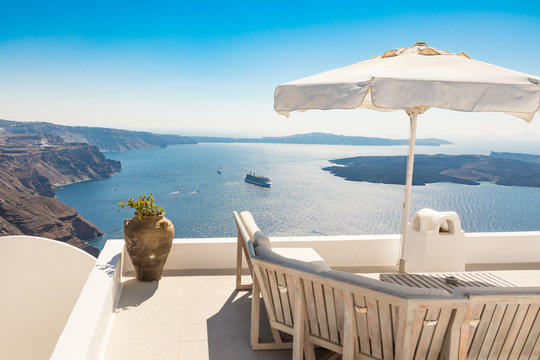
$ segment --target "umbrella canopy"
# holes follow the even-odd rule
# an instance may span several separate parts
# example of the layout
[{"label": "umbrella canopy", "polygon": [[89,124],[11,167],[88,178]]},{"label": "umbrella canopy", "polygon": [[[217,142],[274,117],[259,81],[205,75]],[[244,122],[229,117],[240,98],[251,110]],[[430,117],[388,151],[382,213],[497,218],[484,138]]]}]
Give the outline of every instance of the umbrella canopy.
[{"label": "umbrella canopy", "polygon": [[400,270],[405,269],[405,246],[409,213],[413,166],[417,116],[432,107],[467,112],[504,112],[531,122],[536,112],[540,112],[540,77],[519,72],[472,59],[463,52],[457,54],[430,47],[425,43],[417,43],[409,48],[393,49],[371,59],[280,85],[276,88],[274,96],[274,108],[280,114],[287,116],[293,111],[366,108],[381,111],[405,110],[409,116],[411,124],[404,207],[401,230]]},{"label": "umbrella canopy", "polygon": [[417,43],[409,48],[388,50],[382,56],[280,85],[275,89],[274,108],[278,113],[288,116],[290,112],[312,109],[351,109],[362,107],[385,111],[420,107],[425,108],[434,107],[453,110],[472,112],[503,112],[518,116],[530,122],[536,113],[540,110],[540,77],[527,74],[471,59],[464,52],[457,54],[429,47],[426,43]]}]

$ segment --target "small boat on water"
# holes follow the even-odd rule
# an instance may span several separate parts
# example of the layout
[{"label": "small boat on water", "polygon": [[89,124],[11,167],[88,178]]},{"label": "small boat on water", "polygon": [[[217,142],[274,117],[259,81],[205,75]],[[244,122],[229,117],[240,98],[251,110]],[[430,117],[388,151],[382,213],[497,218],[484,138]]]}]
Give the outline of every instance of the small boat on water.
[{"label": "small boat on water", "polygon": [[219,174],[223,173],[222,172],[220,168],[220,165],[218,165],[217,172]]},{"label": "small boat on water", "polygon": [[270,188],[271,184],[271,180],[267,177],[257,175],[253,172],[252,171],[247,174],[245,178],[245,182],[253,184],[258,186]]}]

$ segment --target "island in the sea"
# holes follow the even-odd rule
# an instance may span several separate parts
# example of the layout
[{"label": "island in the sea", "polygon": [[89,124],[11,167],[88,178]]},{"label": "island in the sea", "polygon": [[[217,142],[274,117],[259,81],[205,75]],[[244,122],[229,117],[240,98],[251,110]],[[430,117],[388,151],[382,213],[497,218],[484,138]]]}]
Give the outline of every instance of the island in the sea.
[{"label": "island in the sea", "polygon": [[[540,155],[491,152],[490,156],[478,155],[416,155],[414,164],[413,185],[424,185],[429,183],[446,182],[471,185],[477,185],[481,182],[489,182],[500,185],[513,186],[540,187]],[[347,180],[389,184],[405,184],[406,156],[361,156],[357,157],[338,159],[329,161],[336,165],[322,169]]]}]

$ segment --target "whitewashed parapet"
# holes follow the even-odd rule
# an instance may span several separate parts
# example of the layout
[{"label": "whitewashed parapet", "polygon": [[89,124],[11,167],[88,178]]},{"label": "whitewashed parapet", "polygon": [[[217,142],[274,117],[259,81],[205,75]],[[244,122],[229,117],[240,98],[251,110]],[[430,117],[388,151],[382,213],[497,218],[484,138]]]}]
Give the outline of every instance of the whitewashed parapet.
[{"label": "whitewashed parapet", "polygon": [[94,257],[81,250],[63,242],[39,237],[16,235],[0,237],[0,282],[2,286],[0,292],[0,359],[48,359],[58,340],[96,261]]},{"label": "whitewashed parapet", "polygon": [[[326,236],[274,237],[270,237],[273,246],[281,248],[291,247],[296,248],[307,247],[312,248],[332,267],[388,267],[395,266],[397,262],[399,245],[399,234],[384,235]],[[531,263],[540,263],[540,231],[536,232],[478,233],[465,233],[466,264]],[[175,239],[164,270],[231,269],[235,268],[236,250],[236,238],[198,238],[194,239]],[[128,256],[124,254],[124,274],[134,271]]]},{"label": "whitewashed parapet", "polygon": [[465,238],[466,242],[466,264],[508,264],[531,263],[540,263],[540,231],[530,231],[528,232],[496,232],[474,233],[466,233]]},{"label": "whitewashed parapet", "polygon": [[122,249],[124,245],[124,240],[108,240],[88,278],[79,298],[55,347],[51,360],[70,360],[74,359],[95,360],[103,358],[113,321],[114,311],[117,305],[121,292],[121,286],[120,265]]},{"label": "whitewashed parapet", "polygon": [[[269,237],[273,247],[286,248],[313,248],[331,267],[386,266],[395,266],[398,254],[399,235],[368,235],[364,236],[311,236],[289,237]],[[195,239],[174,239],[172,248],[164,268],[164,271],[196,269],[234,269],[236,262],[236,238],[197,238]],[[123,275],[135,271],[126,253],[124,262]]]}]

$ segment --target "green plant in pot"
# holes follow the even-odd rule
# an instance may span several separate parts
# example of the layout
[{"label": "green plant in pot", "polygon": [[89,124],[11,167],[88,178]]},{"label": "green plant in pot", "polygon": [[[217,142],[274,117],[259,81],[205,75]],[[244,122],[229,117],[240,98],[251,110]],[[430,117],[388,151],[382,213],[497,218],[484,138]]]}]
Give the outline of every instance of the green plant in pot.
[{"label": "green plant in pot", "polygon": [[174,235],[174,228],[170,220],[164,217],[164,210],[155,204],[152,194],[140,196],[136,199],[132,198],[118,204],[121,207],[132,207],[135,211],[135,216],[131,219],[124,220],[124,238],[127,250],[135,269],[137,279],[141,281],[155,281],[161,278],[162,272],[169,253]]}]

